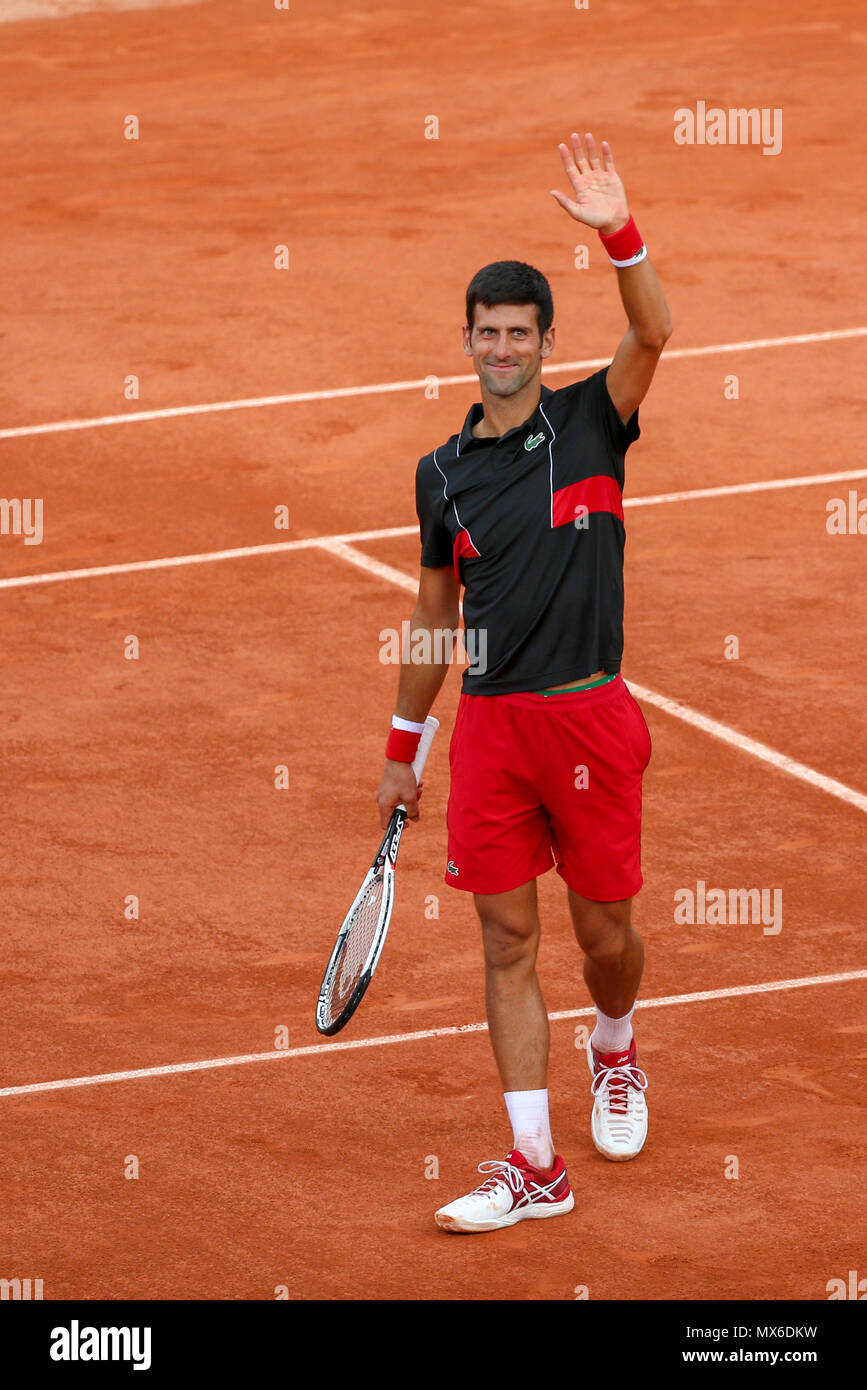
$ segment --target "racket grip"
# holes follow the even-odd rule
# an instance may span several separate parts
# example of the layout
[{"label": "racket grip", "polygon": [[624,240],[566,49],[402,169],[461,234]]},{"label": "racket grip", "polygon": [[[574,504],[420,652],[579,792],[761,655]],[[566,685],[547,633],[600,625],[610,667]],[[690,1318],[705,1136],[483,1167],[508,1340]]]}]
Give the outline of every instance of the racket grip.
[{"label": "racket grip", "polygon": [[[412,768],[417,784],[420,780],[433,739],[439,727],[439,719],[429,714],[425,721],[425,727],[422,733],[416,755],[412,764]],[[406,814],[406,806],[402,803],[394,808]]]},{"label": "racket grip", "polygon": [[439,720],[432,715],[428,715],[425,721],[425,726],[421,736],[415,759],[411,765],[417,782],[421,780],[422,773],[435,735],[439,727]]}]

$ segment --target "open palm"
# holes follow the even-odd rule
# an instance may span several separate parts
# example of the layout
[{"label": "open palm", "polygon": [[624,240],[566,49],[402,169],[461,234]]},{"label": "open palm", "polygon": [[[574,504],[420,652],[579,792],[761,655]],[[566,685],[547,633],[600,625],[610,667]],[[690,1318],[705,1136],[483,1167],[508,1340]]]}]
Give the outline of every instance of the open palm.
[{"label": "open palm", "polygon": [[586,153],[578,134],[571,133],[571,148],[562,142],[558,147],[572,190],[572,197],[568,197],[558,190],[552,190],[552,195],[573,219],[595,228],[613,232],[628,220],[629,214],[624,187],[615,167],[611,149],[606,141],[601,141],[601,156],[591,133],[585,135]]}]

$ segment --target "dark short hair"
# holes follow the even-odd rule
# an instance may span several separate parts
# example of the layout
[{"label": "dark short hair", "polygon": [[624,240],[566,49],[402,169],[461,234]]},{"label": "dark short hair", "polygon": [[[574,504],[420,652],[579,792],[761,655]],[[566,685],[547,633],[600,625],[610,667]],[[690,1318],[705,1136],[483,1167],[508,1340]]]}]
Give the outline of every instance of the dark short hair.
[{"label": "dark short hair", "polygon": [[480,303],[489,308],[500,303],[536,304],[540,337],[553,323],[553,301],[550,286],[544,275],[533,267],[520,261],[509,260],[491,263],[477,272],[469,284],[466,294],[466,320],[468,327],[473,330],[475,306]]}]

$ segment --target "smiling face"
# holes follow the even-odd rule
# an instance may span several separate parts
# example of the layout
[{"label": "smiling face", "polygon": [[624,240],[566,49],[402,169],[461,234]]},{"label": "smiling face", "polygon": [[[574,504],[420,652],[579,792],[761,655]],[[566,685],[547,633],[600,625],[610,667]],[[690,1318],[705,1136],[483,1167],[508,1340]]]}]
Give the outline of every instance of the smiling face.
[{"label": "smiling face", "polygon": [[480,303],[475,306],[473,329],[463,328],[463,346],[465,354],[471,357],[484,391],[493,396],[506,397],[514,395],[533,383],[540,374],[542,361],[554,350],[554,328],[549,328],[543,336],[539,333],[537,308],[535,304],[499,304],[488,306]]}]

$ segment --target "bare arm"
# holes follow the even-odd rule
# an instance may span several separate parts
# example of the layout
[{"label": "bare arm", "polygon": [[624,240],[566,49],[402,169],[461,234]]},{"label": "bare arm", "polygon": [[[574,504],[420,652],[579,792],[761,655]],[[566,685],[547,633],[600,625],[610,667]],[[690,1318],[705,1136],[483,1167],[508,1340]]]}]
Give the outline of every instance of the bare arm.
[{"label": "bare arm", "polygon": [[[448,645],[434,639],[437,630],[454,632],[459,626],[459,583],[451,567],[433,569],[421,567],[418,596],[410,622],[410,649],[420,635],[429,634],[424,649],[434,657],[448,652]],[[419,724],[426,719],[448,671],[448,660],[432,660],[419,663],[402,663],[395,714]],[[417,788],[410,764],[387,759],[377,797],[381,823],[384,829],[395,807],[403,802],[410,820],[418,820],[418,801],[422,783]]]},{"label": "bare arm", "polygon": [[[617,349],[607,375],[608,390],[617,411],[625,424],[647,394],[662,350],[672,331],[670,316],[660,282],[648,257],[636,265],[617,269],[618,285],[629,326]],[[578,134],[571,135],[572,150],[563,143],[558,148],[573,191],[572,199],[553,189],[552,194],[572,218],[608,235],[624,227],[630,216],[623,186],[615,168],[610,146],[603,140],[601,158],[591,133],[585,136],[586,154]]]}]

